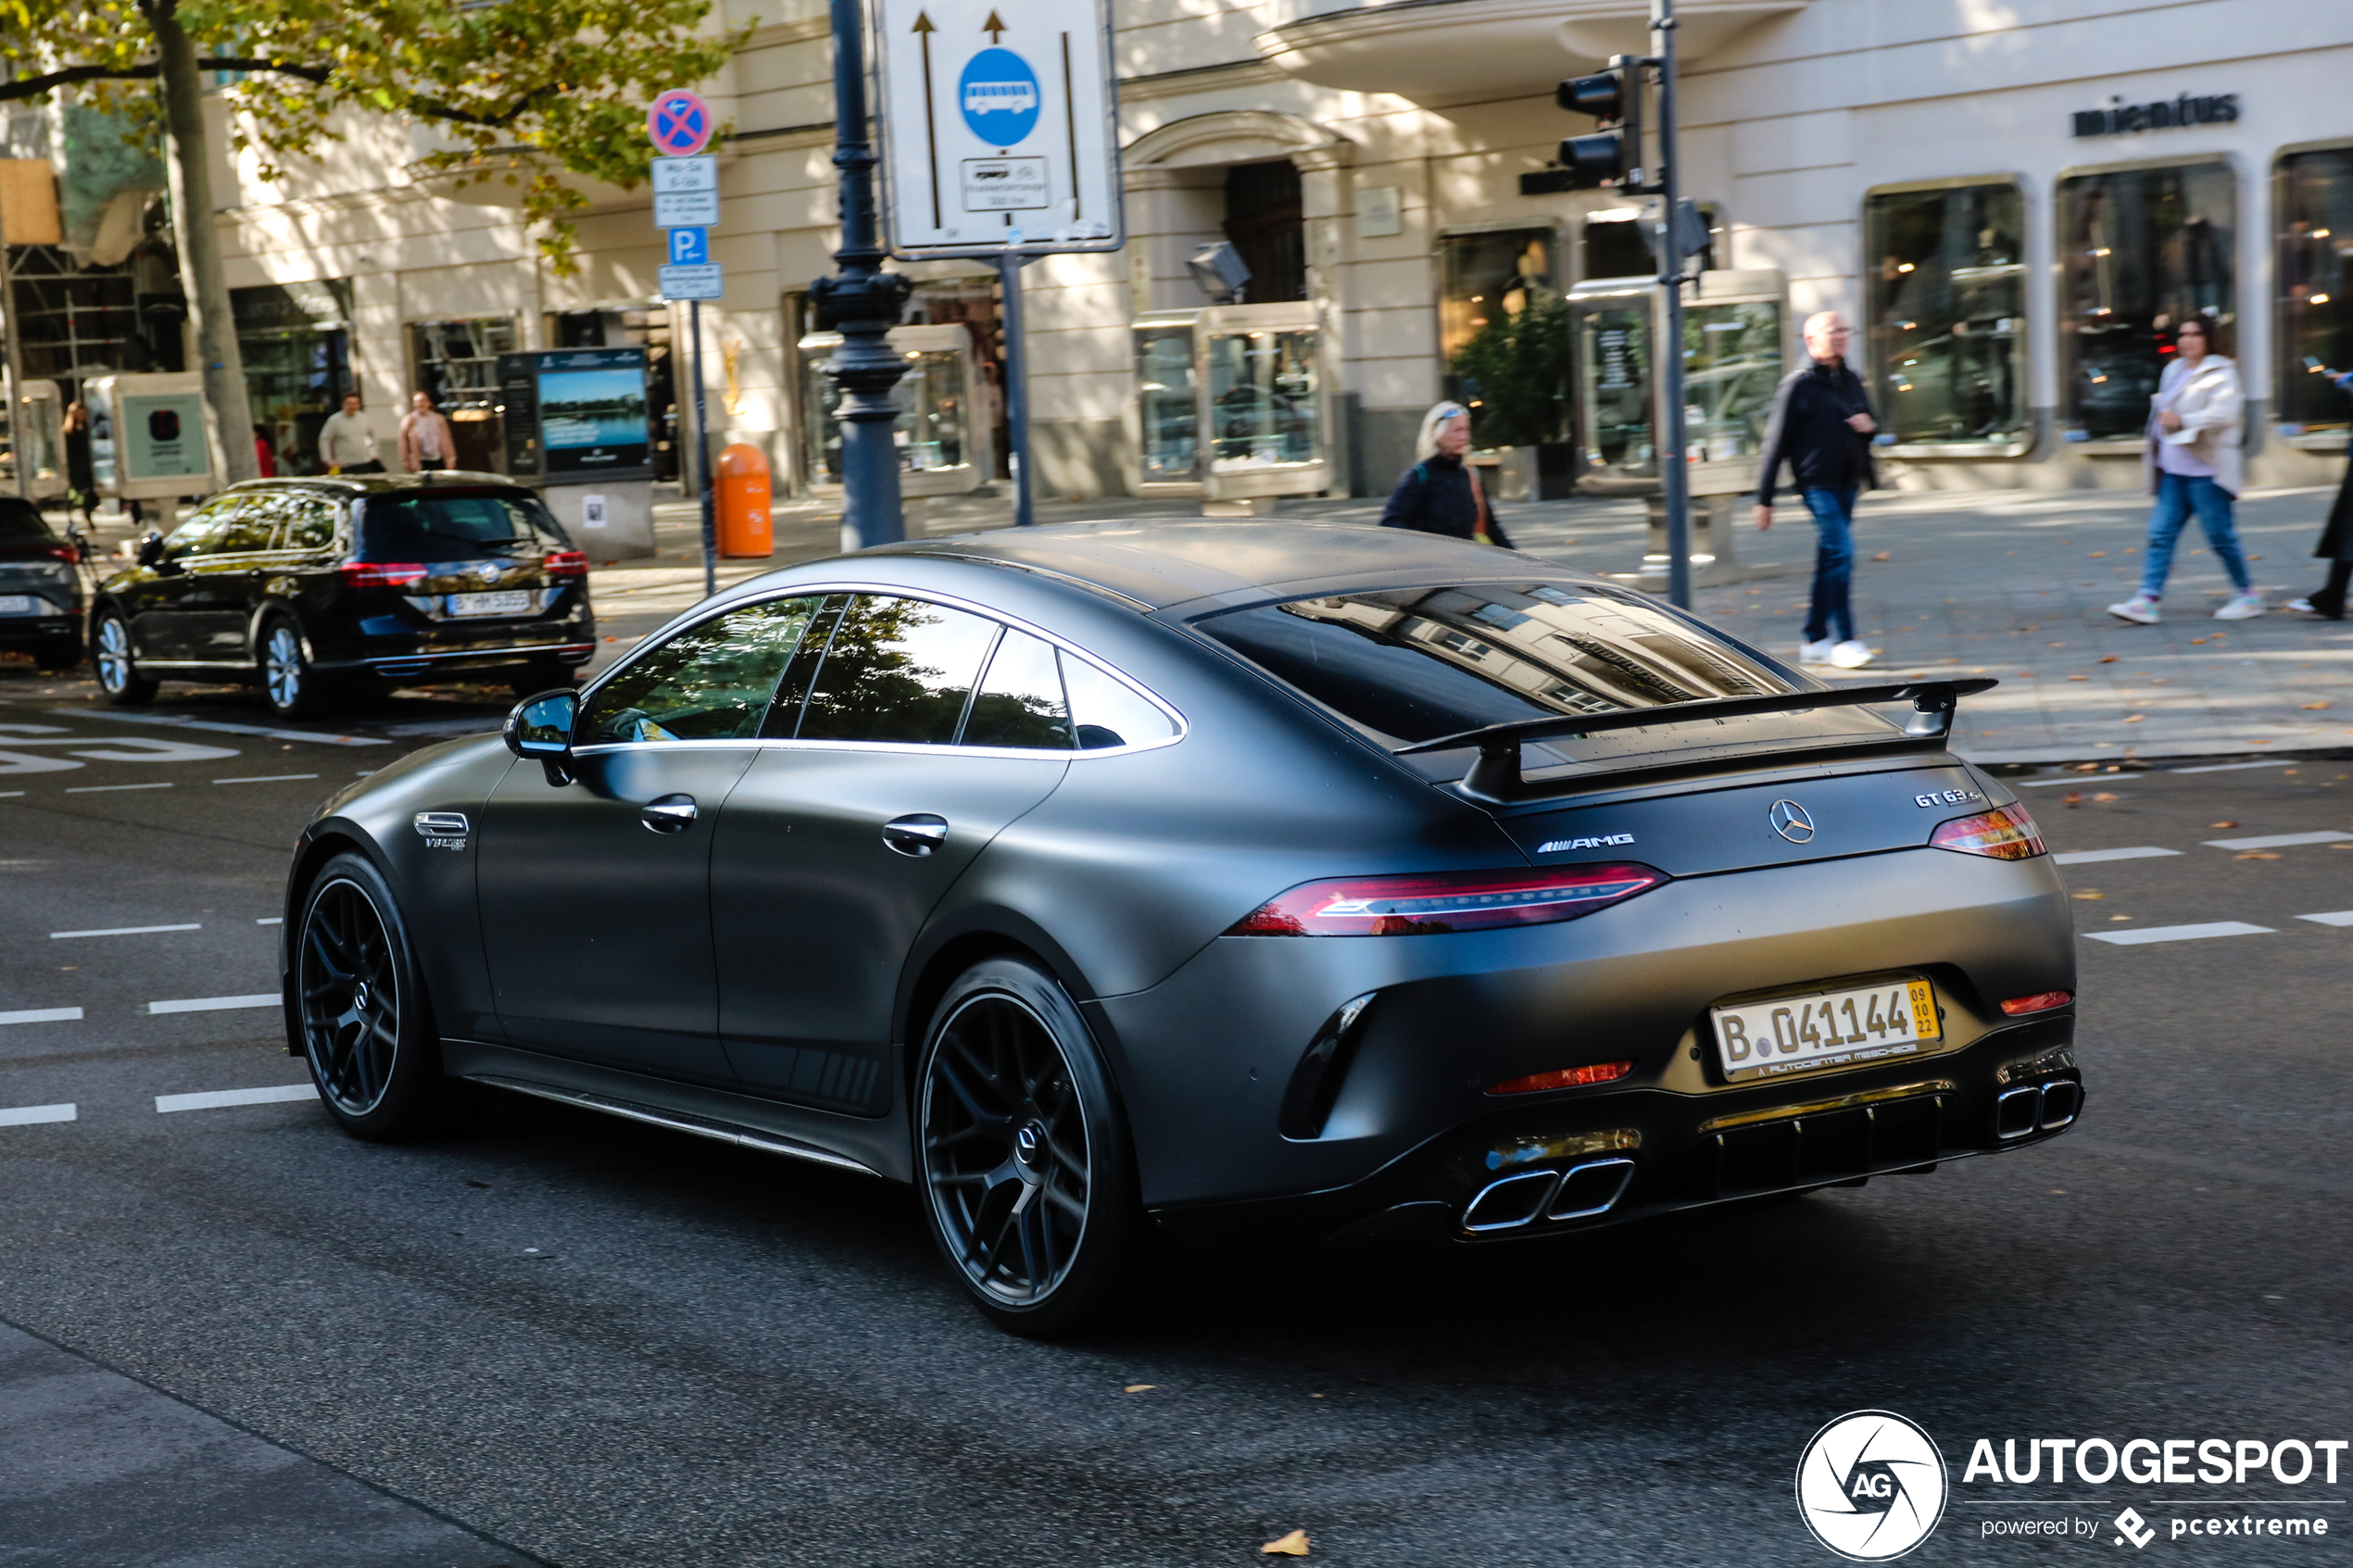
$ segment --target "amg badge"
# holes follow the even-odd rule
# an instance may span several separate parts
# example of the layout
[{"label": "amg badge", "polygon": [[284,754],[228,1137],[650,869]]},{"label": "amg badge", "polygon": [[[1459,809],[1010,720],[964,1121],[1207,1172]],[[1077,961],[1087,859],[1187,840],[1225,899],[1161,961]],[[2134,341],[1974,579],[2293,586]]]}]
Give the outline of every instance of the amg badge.
[{"label": "amg badge", "polygon": [[1614,834],[1552,840],[1540,845],[1536,852],[1541,854],[1583,849],[1632,845],[1636,841],[1632,834]]}]

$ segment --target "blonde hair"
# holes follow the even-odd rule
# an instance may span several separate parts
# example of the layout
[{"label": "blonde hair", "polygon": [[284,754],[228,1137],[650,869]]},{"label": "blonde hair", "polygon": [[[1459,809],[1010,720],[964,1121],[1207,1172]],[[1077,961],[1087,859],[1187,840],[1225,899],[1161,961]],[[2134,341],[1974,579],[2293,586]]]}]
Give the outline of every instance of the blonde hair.
[{"label": "blonde hair", "polygon": [[1416,463],[1425,461],[1438,454],[1438,438],[1446,424],[1455,418],[1467,418],[1468,410],[1462,404],[1451,401],[1441,401],[1429,408],[1424,416],[1416,439],[1415,453]]}]

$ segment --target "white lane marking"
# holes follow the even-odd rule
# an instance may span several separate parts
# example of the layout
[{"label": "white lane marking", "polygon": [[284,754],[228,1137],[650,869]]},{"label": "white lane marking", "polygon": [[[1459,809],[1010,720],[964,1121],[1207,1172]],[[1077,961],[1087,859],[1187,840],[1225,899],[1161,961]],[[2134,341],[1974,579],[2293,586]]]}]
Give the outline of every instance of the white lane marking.
[{"label": "white lane marking", "polygon": [[2289,767],[2297,765],[2296,759],[2287,759],[2281,761],[2246,762],[2234,764],[2208,765],[2171,769],[2167,771],[2178,774],[2194,774],[2216,771]]},{"label": "white lane marking", "polygon": [[84,1010],[79,1007],[62,1008],[0,1012],[0,1025],[57,1022],[82,1021]]},{"label": "white lane marking", "polygon": [[51,939],[65,939],[196,930],[201,928],[200,922],[152,925],[133,927],[92,929],[50,933]]},{"label": "white lane marking", "polygon": [[210,782],[216,785],[251,784],[272,782],[284,782],[317,779],[320,775],[316,773],[296,773],[295,774],[256,776],[216,779]]},{"label": "white lane marking", "polygon": [[77,1121],[77,1106],[71,1103],[51,1105],[0,1108],[0,1126],[23,1125]]},{"label": "white lane marking", "polygon": [[2135,847],[2119,848],[2060,853],[2052,857],[2055,863],[2062,865],[2093,863],[2138,859],[2180,856],[2183,851],[2153,847]]},{"label": "white lane marking", "polygon": [[64,793],[89,793],[164,788],[173,787],[173,784],[169,782],[158,782],[102,786],[72,786],[66,789]]},{"label": "white lane marking", "polygon": [[2295,917],[2300,920],[2334,927],[2353,927],[2353,910],[2305,914]]},{"label": "white lane marking", "polygon": [[386,741],[375,738],[279,729],[214,721],[203,721],[175,716],[145,714],[134,715],[113,712],[98,715],[79,709],[48,710],[65,716],[115,722],[146,723],[258,736],[286,741],[302,741],[350,746],[387,745]]},{"label": "white lane marking", "polygon": [[258,925],[278,925],[283,924],[283,917],[268,917],[258,919],[254,922]]},{"label": "white lane marking", "polygon": [[19,797],[24,796],[27,792],[21,790],[0,792],[0,797]]},{"label": "white lane marking", "polygon": [[2353,832],[2332,830],[2208,841],[2204,841],[2208,846],[2235,850],[2258,849],[2323,843],[2353,839]]},{"label": "white lane marking", "polygon": [[2085,933],[2090,939],[2120,946],[2138,945],[2257,934],[2275,934],[2275,929],[2239,922],[2218,922],[2113,932]]},{"label": "white lane marking", "polygon": [[156,1112],[161,1113],[249,1105],[308,1100],[317,1098],[316,1086],[307,1082],[299,1085],[159,1096],[156,1097]]},{"label": "white lane marking", "polygon": [[151,1001],[148,1005],[149,1014],[161,1014],[279,1007],[283,999],[278,993],[209,997]]}]

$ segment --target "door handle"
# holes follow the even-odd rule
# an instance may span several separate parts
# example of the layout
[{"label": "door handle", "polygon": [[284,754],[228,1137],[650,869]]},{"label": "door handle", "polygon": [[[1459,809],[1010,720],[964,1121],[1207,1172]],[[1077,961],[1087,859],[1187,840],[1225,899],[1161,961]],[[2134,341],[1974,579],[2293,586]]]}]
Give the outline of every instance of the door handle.
[{"label": "door handle", "polygon": [[646,805],[641,811],[641,823],[650,831],[664,834],[675,834],[686,831],[698,817],[698,804],[692,795],[673,794],[658,797]]},{"label": "door handle", "polygon": [[949,828],[946,819],[936,814],[918,813],[899,817],[886,823],[882,830],[883,842],[893,851],[913,858],[927,857],[945,841]]}]

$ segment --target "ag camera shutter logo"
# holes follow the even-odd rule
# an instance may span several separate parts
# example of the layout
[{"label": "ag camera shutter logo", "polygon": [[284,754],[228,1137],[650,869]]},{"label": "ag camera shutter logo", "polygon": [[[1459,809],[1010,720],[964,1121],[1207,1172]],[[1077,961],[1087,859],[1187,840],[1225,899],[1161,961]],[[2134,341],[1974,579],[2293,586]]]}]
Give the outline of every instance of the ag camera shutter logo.
[{"label": "ag camera shutter logo", "polygon": [[1822,1427],[1807,1444],[1797,1468],[1795,1491],[1801,1515],[1815,1537],[1832,1552],[1854,1562],[1883,1562],[1907,1554],[1933,1532],[1948,1499],[1947,1472],[1934,1442],[1920,1426],[1891,1411],[1866,1410],[1843,1415]]}]

